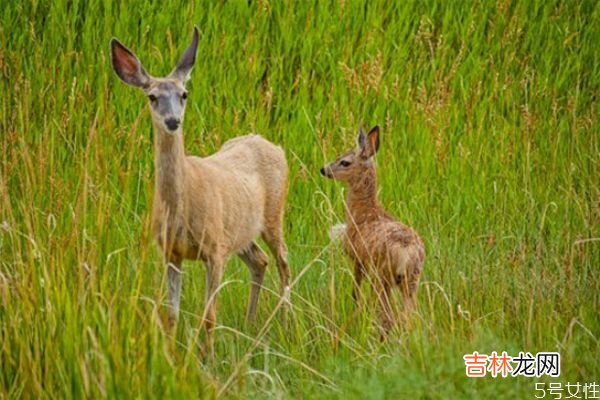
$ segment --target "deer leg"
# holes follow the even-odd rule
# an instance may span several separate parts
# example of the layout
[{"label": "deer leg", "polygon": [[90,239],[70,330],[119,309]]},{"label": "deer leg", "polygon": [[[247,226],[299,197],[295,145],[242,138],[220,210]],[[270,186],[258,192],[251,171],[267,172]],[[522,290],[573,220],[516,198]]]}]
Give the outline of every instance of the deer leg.
[{"label": "deer leg", "polygon": [[245,264],[249,267],[251,275],[251,283],[250,294],[247,312],[247,321],[253,321],[255,316],[259,296],[265,272],[268,262],[267,256],[261,248],[253,241],[248,247],[238,254]]},{"label": "deer leg", "polygon": [[405,323],[409,321],[410,317],[414,311],[416,306],[416,293],[415,291],[411,291],[408,293],[404,294],[403,298],[404,300],[404,315]]},{"label": "deer leg", "polygon": [[167,267],[168,293],[168,304],[169,306],[168,317],[169,328],[173,329],[176,325],[179,313],[182,277],[181,262],[168,262]]},{"label": "deer leg", "polygon": [[205,351],[209,351],[212,354],[214,350],[214,333],[213,331],[216,323],[217,305],[217,296],[222,276],[224,264],[222,260],[217,260],[213,259],[206,262],[207,271],[206,280],[206,292],[205,317],[203,322],[206,332]]},{"label": "deer leg", "polygon": [[263,237],[269,248],[276,260],[280,282],[280,288],[281,294],[288,302],[290,289],[289,287],[290,273],[287,258],[287,250],[283,238],[283,231],[279,228],[272,232],[265,232]]},{"label": "deer leg", "polygon": [[352,295],[355,305],[357,305],[359,300],[360,293],[362,280],[364,275],[364,271],[362,266],[360,262],[356,261],[358,262],[355,262],[354,277]]},{"label": "deer leg", "polygon": [[403,313],[404,324],[408,324],[411,319],[412,314],[416,307],[416,297],[417,287],[419,279],[419,274],[417,274],[401,280],[399,284],[403,299],[404,306]]},{"label": "deer leg", "polygon": [[376,294],[378,298],[379,306],[379,315],[381,334],[380,338],[383,342],[387,336],[387,335],[392,328],[394,324],[394,318],[393,311],[391,303],[391,286],[387,283],[381,282],[376,285]]},{"label": "deer leg", "polygon": [[284,326],[287,325],[287,312],[290,301],[290,286],[289,288],[290,273],[287,258],[287,250],[283,238],[283,232],[280,224],[273,232],[266,231],[263,235],[263,237],[275,259],[278,270],[278,274],[280,279],[280,291],[282,306],[281,320]]}]

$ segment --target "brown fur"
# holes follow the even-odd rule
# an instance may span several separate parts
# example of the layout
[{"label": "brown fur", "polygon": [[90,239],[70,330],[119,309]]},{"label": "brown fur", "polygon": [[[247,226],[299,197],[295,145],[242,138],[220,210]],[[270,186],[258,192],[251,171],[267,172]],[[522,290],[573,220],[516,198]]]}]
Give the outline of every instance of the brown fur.
[{"label": "brown fur", "polygon": [[380,322],[384,335],[395,323],[390,299],[392,287],[398,286],[403,294],[406,312],[410,312],[414,309],[417,286],[422,272],[425,255],[424,245],[418,234],[411,228],[397,221],[380,206],[377,197],[377,179],[372,157],[377,150],[379,139],[379,128],[375,127],[367,138],[362,131],[359,137],[359,149],[346,153],[330,164],[322,169],[322,173],[328,177],[343,181],[348,185],[348,193],[346,203],[346,227],[343,243],[345,251],[355,264],[353,298],[357,299],[363,277],[366,275],[370,277],[380,304]]}]

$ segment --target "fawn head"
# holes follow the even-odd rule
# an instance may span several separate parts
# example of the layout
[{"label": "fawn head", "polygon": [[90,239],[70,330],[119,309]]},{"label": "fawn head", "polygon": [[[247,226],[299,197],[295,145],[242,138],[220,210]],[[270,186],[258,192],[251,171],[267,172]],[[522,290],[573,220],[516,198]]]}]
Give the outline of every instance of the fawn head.
[{"label": "fawn head", "polygon": [[179,132],[183,121],[187,96],[185,85],[188,80],[195,61],[199,39],[199,31],[195,25],[192,42],[179,60],[176,66],[168,76],[163,78],[155,78],[148,74],[135,54],[114,38],[110,41],[112,65],[116,73],[122,81],[132,86],[142,89],[148,98],[153,121],[164,128],[164,132],[173,133]]},{"label": "fawn head", "polygon": [[366,135],[361,126],[357,140],[358,144],[358,148],[353,150],[348,151],[341,155],[336,160],[321,168],[321,174],[329,178],[342,181],[349,182],[356,178],[360,177],[364,173],[367,168],[372,168],[373,165],[372,158],[379,149],[379,126],[375,126]]}]

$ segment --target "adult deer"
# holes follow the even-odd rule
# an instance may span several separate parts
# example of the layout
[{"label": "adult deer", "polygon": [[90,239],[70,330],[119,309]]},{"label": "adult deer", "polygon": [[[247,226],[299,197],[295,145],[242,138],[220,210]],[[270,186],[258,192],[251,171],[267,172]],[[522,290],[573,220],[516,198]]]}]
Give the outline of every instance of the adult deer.
[{"label": "adult deer", "polygon": [[227,141],[217,153],[205,158],[185,155],[182,126],[188,96],[185,86],[195,62],[199,38],[198,28],[194,27],[192,42],[181,57],[173,71],[165,78],[156,78],[148,74],[136,56],[115,38],[110,41],[112,65],[119,78],[126,83],[143,90],[147,97],[155,133],[155,190],[152,215],[153,234],[166,260],[169,298],[169,321],[172,328],[178,319],[182,279],[182,260],[203,260],[206,266],[206,306],[204,324],[208,349],[213,349],[216,314],[216,298],[227,259],[236,253],[250,269],[252,282],[247,314],[249,321],[254,318],[268,258],[255,241],[261,234],[276,259],[280,280],[282,294],[288,297],[290,276],[283,230],[284,205],[286,200],[288,168],[284,152],[281,148],[257,135],[244,136]]}]

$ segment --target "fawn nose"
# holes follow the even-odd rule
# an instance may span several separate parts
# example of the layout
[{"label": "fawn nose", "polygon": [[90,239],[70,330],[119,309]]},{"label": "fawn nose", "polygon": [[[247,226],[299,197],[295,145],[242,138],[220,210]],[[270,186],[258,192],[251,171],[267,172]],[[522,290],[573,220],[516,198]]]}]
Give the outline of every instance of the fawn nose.
[{"label": "fawn nose", "polygon": [[326,175],[325,172],[325,168],[323,167],[320,169],[320,173],[324,176]]},{"label": "fawn nose", "polygon": [[165,119],[165,124],[169,130],[174,131],[179,127],[180,121],[179,119],[170,117],[172,118],[169,118]]}]

